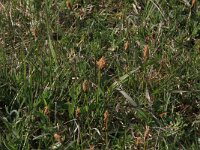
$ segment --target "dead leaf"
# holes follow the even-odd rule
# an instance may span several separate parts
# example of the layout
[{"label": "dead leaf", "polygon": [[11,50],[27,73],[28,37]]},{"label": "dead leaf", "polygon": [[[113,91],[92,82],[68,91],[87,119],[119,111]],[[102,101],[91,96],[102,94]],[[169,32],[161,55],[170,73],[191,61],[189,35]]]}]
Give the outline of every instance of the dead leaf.
[{"label": "dead leaf", "polygon": [[160,118],[162,118],[167,115],[167,112],[162,112],[164,113],[159,114]]},{"label": "dead leaf", "polygon": [[118,90],[126,99],[133,107],[137,107],[138,106],[134,100],[123,90],[119,88],[116,88],[116,90]]},{"label": "dead leaf", "polygon": [[115,107],[116,112],[119,112],[120,108],[120,103],[117,103],[117,105]]},{"label": "dead leaf", "polygon": [[151,102],[151,99],[148,88],[146,88],[145,92],[145,96],[148,101]]},{"label": "dead leaf", "polygon": [[153,102],[152,98],[151,98],[148,88],[146,88],[145,92],[145,96],[148,101],[148,104],[150,108],[152,108]]}]

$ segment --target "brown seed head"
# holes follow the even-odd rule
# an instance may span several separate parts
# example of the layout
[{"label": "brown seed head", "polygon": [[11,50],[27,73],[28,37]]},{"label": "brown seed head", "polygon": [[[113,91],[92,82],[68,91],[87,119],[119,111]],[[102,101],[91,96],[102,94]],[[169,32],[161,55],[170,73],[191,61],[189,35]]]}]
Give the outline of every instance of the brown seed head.
[{"label": "brown seed head", "polygon": [[44,109],[44,114],[47,115],[49,114],[49,110],[48,106],[45,106]]},{"label": "brown seed head", "polygon": [[94,145],[90,145],[90,149],[88,150],[94,150],[95,146]]},{"label": "brown seed head", "polygon": [[197,0],[192,0],[191,8],[192,7],[193,7],[196,1]]},{"label": "brown seed head", "polygon": [[37,38],[38,34],[36,27],[32,27],[30,30],[35,39]]},{"label": "brown seed head", "polygon": [[66,0],[66,5],[69,10],[72,10],[72,5],[70,0]]},{"label": "brown seed head", "polygon": [[107,64],[106,65],[106,61],[105,57],[101,57],[99,60],[98,62],[97,60],[97,67],[100,69],[104,69],[105,68]]},{"label": "brown seed head", "polygon": [[149,136],[150,130],[149,126],[146,126],[146,128],[144,134],[144,140],[147,140]]},{"label": "brown seed head", "polygon": [[62,136],[56,133],[54,135],[54,139],[59,142],[63,141],[62,140],[61,137]]},{"label": "brown seed head", "polygon": [[106,110],[104,114],[104,127],[107,131],[108,127],[109,115],[109,114],[110,113]]},{"label": "brown seed head", "polygon": [[0,2],[0,13],[4,11],[5,9],[4,5]]},{"label": "brown seed head", "polygon": [[87,80],[84,80],[83,85],[82,83],[82,88],[84,92],[87,92],[89,87],[89,84]]},{"label": "brown seed head", "polygon": [[145,45],[143,51],[143,56],[145,63],[149,57],[149,49],[148,45]]},{"label": "brown seed head", "polygon": [[126,41],[124,44],[124,50],[127,50],[129,47],[129,41]]},{"label": "brown seed head", "polygon": [[77,107],[76,112],[76,119],[79,120],[80,120],[80,114],[81,112],[79,107]]},{"label": "brown seed head", "polygon": [[136,146],[140,146],[138,145],[143,144],[142,139],[141,137],[136,137]]}]

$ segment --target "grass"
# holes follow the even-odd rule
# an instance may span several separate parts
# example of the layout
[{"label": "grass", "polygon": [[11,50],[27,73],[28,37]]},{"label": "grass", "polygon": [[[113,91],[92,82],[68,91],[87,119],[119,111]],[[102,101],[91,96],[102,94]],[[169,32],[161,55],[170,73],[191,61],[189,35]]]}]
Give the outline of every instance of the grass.
[{"label": "grass", "polygon": [[11,150],[22,149],[115,149],[199,149],[200,145],[200,66],[200,26],[199,22],[200,12],[199,1],[193,1],[194,5],[189,1],[134,0],[118,1],[111,0],[107,2],[101,1],[69,1],[68,6],[65,1],[51,1],[47,0],[25,1],[2,1],[0,7],[0,69],[0,149],[7,149]]}]

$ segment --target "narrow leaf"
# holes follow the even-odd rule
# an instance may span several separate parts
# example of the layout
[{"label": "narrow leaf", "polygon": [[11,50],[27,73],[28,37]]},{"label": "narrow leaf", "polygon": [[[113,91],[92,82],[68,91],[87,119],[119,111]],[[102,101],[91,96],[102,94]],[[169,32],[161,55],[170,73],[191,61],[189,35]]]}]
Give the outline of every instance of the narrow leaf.
[{"label": "narrow leaf", "polygon": [[134,100],[124,91],[118,88],[115,89],[118,90],[126,99],[129,103],[135,107],[137,107],[138,106]]}]

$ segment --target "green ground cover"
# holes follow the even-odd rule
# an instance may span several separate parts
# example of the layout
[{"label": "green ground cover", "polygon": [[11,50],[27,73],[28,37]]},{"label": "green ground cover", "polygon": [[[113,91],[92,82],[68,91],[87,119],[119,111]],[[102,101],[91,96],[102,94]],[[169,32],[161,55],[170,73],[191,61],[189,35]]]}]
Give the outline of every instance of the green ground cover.
[{"label": "green ground cover", "polygon": [[106,1],[90,0],[51,0],[1,0],[0,5],[0,131],[0,149],[16,150],[39,149],[122,149],[170,149],[191,149],[196,150],[200,149],[200,20],[200,1],[178,0],[110,0]]}]

